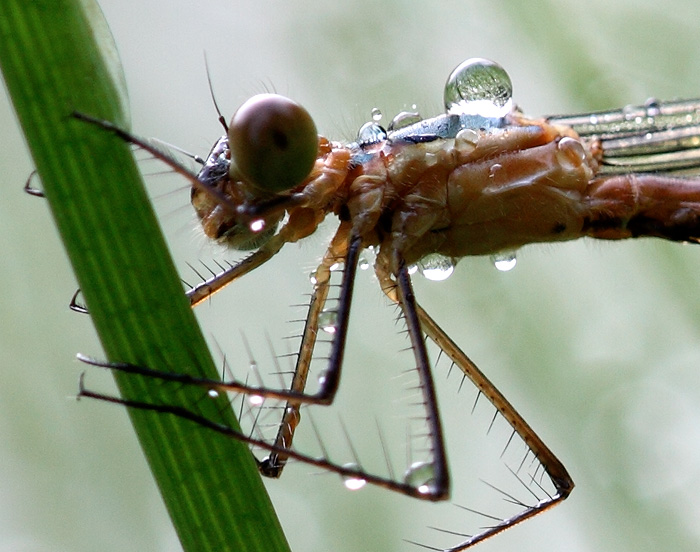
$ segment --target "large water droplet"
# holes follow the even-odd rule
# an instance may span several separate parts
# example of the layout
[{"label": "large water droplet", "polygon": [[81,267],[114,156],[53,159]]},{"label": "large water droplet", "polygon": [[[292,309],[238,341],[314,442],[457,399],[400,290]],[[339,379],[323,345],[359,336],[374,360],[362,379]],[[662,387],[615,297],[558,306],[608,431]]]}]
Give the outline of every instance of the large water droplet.
[{"label": "large water droplet", "polygon": [[374,122],[378,122],[382,120],[383,115],[380,109],[375,107],[376,108],[372,108],[371,113],[371,117]]},{"label": "large water droplet", "polygon": [[505,272],[512,270],[516,265],[517,261],[515,252],[504,252],[502,253],[495,254],[490,257],[493,263],[495,268],[500,271]]},{"label": "large water droplet", "polygon": [[418,269],[425,278],[435,281],[441,281],[446,279],[454,272],[454,262],[452,258],[435,253],[424,256],[417,264]]},{"label": "large water droplet", "polygon": [[[361,489],[366,485],[367,481],[363,478],[356,475],[342,475],[345,487],[350,490],[357,490]],[[356,464],[352,463],[348,463],[342,467],[354,470],[358,470],[361,468]]]},{"label": "large water droplet", "polygon": [[386,139],[387,133],[385,129],[375,122],[367,122],[362,126],[358,132],[357,141],[362,145],[374,144]]},{"label": "large water droplet", "polygon": [[446,111],[450,114],[456,114],[479,115],[485,117],[504,117],[512,108],[512,83],[506,71],[499,65],[489,60],[478,58],[471,58],[459,65],[449,76],[445,86],[444,97]]},{"label": "large water droplet", "polygon": [[334,310],[323,310],[319,315],[318,319],[318,323],[322,330],[327,333],[334,334],[337,330],[338,313]]},{"label": "large water droplet", "polygon": [[413,462],[404,473],[404,481],[405,483],[414,487],[422,494],[426,494],[435,490],[435,469],[432,463],[425,462]]}]

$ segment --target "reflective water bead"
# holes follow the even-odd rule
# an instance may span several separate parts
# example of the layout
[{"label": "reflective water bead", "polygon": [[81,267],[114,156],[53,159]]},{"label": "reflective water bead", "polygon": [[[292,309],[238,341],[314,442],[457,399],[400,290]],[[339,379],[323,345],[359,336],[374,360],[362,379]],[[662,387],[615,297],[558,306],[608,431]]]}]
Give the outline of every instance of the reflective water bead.
[{"label": "reflective water bead", "polygon": [[383,115],[380,109],[375,107],[371,111],[371,117],[374,122],[378,122],[382,119]]},{"label": "reflective water bead", "polygon": [[207,395],[211,398],[216,398],[219,396],[219,392],[215,389],[210,389],[207,391]]},{"label": "reflective water bead", "polygon": [[360,257],[358,264],[359,269],[362,270],[366,270],[369,268],[370,264],[368,260],[364,257]]},{"label": "reflective water bead", "polygon": [[387,131],[392,131],[400,129],[409,126],[418,122],[422,120],[419,113],[415,112],[402,111],[394,117],[388,127]]},{"label": "reflective water bead", "polygon": [[472,151],[477,148],[479,137],[478,133],[474,130],[469,128],[465,128],[458,132],[455,138],[455,146],[464,150]]},{"label": "reflective water bead", "polygon": [[418,269],[425,278],[435,281],[441,281],[446,279],[454,272],[454,262],[452,258],[435,253],[424,256],[417,264]]},{"label": "reflective water bead", "polygon": [[420,493],[425,494],[435,490],[435,469],[432,463],[425,462],[413,462],[404,473],[404,482],[416,488]]},{"label": "reflective water bead", "polygon": [[248,400],[249,403],[253,406],[259,406],[263,404],[265,400],[263,396],[259,395],[249,395]]},{"label": "reflective water bead", "polygon": [[516,265],[517,261],[515,252],[505,252],[492,255],[490,258],[493,263],[495,268],[500,271],[505,272],[512,270]]},{"label": "reflective water bead", "polygon": [[367,122],[362,126],[358,132],[357,141],[362,145],[366,145],[376,143],[386,139],[387,133],[385,129],[376,122]]},{"label": "reflective water bead", "polygon": [[316,271],[314,271],[309,274],[309,281],[314,285],[318,283]]},{"label": "reflective water bead", "polygon": [[585,150],[580,141],[570,137],[564,137],[557,144],[556,158],[560,165],[566,169],[574,169],[579,167],[584,163],[586,156]]},{"label": "reflective water bead", "polygon": [[644,104],[646,110],[646,116],[652,119],[660,114],[661,108],[660,101],[656,98],[651,97],[646,100]]},{"label": "reflective water bead", "polygon": [[506,71],[499,65],[492,61],[480,58],[471,58],[459,65],[449,76],[445,86],[444,94],[445,108],[448,113],[455,114],[480,115],[486,117],[504,117],[512,108],[512,83]]},{"label": "reflective water bead", "polygon": [[337,311],[333,310],[323,310],[319,315],[318,319],[318,323],[322,330],[328,333],[332,334],[336,332],[337,328],[337,324],[338,316]]},{"label": "reflective water bead", "polygon": [[[364,478],[354,475],[342,475],[345,487],[350,490],[357,490],[361,489],[365,486],[367,482]],[[360,470],[360,467],[356,464],[352,463],[348,463],[342,467],[353,470]]]}]

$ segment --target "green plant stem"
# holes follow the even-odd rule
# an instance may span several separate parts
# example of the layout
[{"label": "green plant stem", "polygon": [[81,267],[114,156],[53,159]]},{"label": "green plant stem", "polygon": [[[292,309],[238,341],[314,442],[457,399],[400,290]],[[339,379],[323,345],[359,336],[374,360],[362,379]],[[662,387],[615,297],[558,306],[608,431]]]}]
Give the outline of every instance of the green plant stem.
[{"label": "green plant stem", "polygon": [[[45,193],[105,351],[109,360],[139,364],[154,368],[216,377],[217,372],[184,294],[127,144],[110,134],[72,118],[70,113],[79,111],[123,125],[125,118],[116,85],[119,78],[117,58],[98,7],[92,1],[60,0],[31,2],[4,0],[0,20],[0,67],[39,173]],[[247,447],[173,416],[131,411],[132,421],[185,551],[286,551],[288,546]],[[201,397],[201,389],[162,398],[161,387],[146,379],[117,375],[116,380],[124,397],[147,402],[166,401],[186,405]],[[203,413],[235,423],[226,402],[204,401]],[[110,73],[102,53],[114,62]],[[95,535],[97,549],[101,536]]]}]

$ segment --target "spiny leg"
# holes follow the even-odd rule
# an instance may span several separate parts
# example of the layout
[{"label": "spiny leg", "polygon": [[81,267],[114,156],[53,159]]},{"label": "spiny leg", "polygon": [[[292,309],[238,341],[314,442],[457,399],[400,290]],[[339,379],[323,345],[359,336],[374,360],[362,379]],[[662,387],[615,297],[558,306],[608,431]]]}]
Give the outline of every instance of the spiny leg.
[{"label": "spiny leg", "polygon": [[542,466],[554,485],[556,492],[540,500],[536,504],[526,507],[523,511],[496,524],[473,536],[452,550],[456,551],[463,550],[496,534],[520,522],[530,518],[552,507],[567,498],[573,489],[574,482],[561,462],[505,397],[424,310],[418,306],[419,316],[423,330],[475,385],[480,392],[491,402],[519,436]]},{"label": "spiny leg", "polygon": [[[331,280],[331,266],[342,261],[344,270],[338,307],[336,314],[334,337],[331,354],[323,379],[319,395],[327,397],[330,402],[337,391],[349,317],[350,306],[359,253],[362,245],[359,238],[349,239],[350,224],[341,224],[314,275],[315,284],[307,315],[291,384],[290,391],[301,394],[305,389],[319,328],[319,319],[327,301]],[[275,445],[282,449],[291,447],[295,431],[301,417],[300,408],[305,401],[298,399],[292,399],[287,401],[275,441]],[[273,453],[265,459],[261,465],[262,474],[271,477],[279,477],[288,459],[282,454]]]},{"label": "spiny leg", "polygon": [[[167,404],[145,404],[108,396],[89,390],[81,383],[80,396],[106,400],[133,408],[144,409],[183,417],[202,426],[268,451],[271,455],[285,460],[289,459],[316,466],[340,475],[347,480],[362,481],[418,498],[430,500],[441,500],[446,497],[449,485],[442,443],[442,432],[438,421],[434,422],[432,452],[440,464],[431,463],[431,470],[426,470],[419,466],[411,466],[404,479],[396,479],[390,470],[388,476],[379,475],[363,470],[358,462],[351,464],[335,461],[324,451],[321,456],[314,456],[300,452],[291,446],[290,437],[278,443],[254,437],[200,415],[191,409]],[[345,266],[338,305],[336,337],[331,344],[329,370],[325,373],[326,387],[313,396],[304,395],[302,391],[278,391],[248,387],[244,392],[263,395],[267,393],[276,398],[287,396],[294,405],[310,402],[330,402],[336,390],[342,364],[345,335],[347,329],[354,277],[354,269],[358,263],[361,239],[350,237],[345,256]],[[83,357],[80,359],[95,365],[126,372],[149,375],[164,381],[182,385],[199,385],[205,389],[226,390],[221,382],[204,380],[176,374],[153,373],[146,368],[93,361]],[[405,305],[406,317],[414,330],[410,331],[414,357],[427,371],[427,357],[422,336],[417,329],[417,316],[407,273],[404,269],[401,279],[402,300]],[[319,298],[317,307],[313,307],[309,327],[309,340],[303,349],[308,349],[308,356],[313,346],[313,334],[318,325],[317,315],[324,301]],[[426,398],[426,389],[431,389],[431,382],[420,385],[424,395],[423,404],[434,401],[434,392],[427,393],[433,398]],[[333,258],[338,258],[334,246],[320,266],[329,267]],[[349,228],[343,228],[338,235],[338,243],[347,238]],[[242,386],[235,382],[231,386],[236,391],[242,391]],[[322,282],[331,278],[319,274]],[[301,362],[308,367],[308,361]],[[320,289],[329,285],[324,283]]]},{"label": "spiny leg", "polygon": [[423,484],[429,485],[435,500],[448,498],[450,490],[449,474],[442,427],[434,384],[430,369],[426,346],[421,328],[417,311],[417,307],[408,269],[399,254],[395,252],[395,263],[398,268],[396,279],[397,301],[403,313],[407,327],[416,364],[425,411],[426,421],[430,437],[431,449],[431,459],[433,475],[432,481]]},{"label": "spiny leg", "polygon": [[[415,309],[419,322],[421,331],[438,346],[476,387],[481,395],[486,397],[520,437],[538,461],[551,480],[555,491],[533,505],[522,504],[523,510],[515,515],[501,520],[495,524],[468,538],[464,542],[448,550],[454,552],[468,548],[514,525],[548,509],[567,498],[573,488],[574,484],[565,467],[510,403],[469,358],[426,312],[423,308],[416,304]],[[399,287],[384,269],[377,267],[377,273],[384,293],[393,301],[400,304],[401,300]]]}]

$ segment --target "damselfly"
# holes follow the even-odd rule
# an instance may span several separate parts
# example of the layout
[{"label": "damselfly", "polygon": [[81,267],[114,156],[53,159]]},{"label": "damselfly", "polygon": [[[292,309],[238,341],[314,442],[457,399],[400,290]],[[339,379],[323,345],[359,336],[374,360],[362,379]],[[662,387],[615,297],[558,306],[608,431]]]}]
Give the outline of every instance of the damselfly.
[{"label": "damselfly", "polygon": [[[311,236],[326,217],[336,216],[339,226],[312,278],[313,289],[298,347],[293,353],[293,374],[289,388],[274,388],[239,378],[211,381],[124,364],[109,364],[82,357],[85,362],[169,382],[199,386],[212,395],[253,396],[256,408],[268,400],[285,402],[276,434],[270,439],[254,425],[251,433],[242,433],[178,406],[127,402],[82,388],[80,395],[178,415],[267,451],[259,466],[264,475],[278,477],[289,458],[340,474],[350,489],[369,483],[433,502],[449,498],[451,486],[447,454],[426,342],[431,341],[478,390],[473,410],[482,396],[496,408],[492,422],[501,417],[510,427],[503,454],[518,442],[524,454],[506,464],[524,497],[499,486],[495,492],[517,509],[508,516],[480,510],[491,523],[473,534],[459,533],[455,543],[434,549],[461,551],[566,499],[574,484],[561,462],[506,399],[416,301],[410,277],[415,269],[431,280],[447,277],[460,257],[490,254],[495,262],[508,267],[521,245],[587,238],[614,239],[648,236],[693,243],[700,238],[700,181],[688,177],[700,167],[700,101],[650,102],[642,106],[584,115],[530,119],[513,105],[510,78],[498,64],[481,59],[469,59],[454,70],[445,85],[445,113],[426,120],[411,112],[398,115],[386,130],[373,120],[362,127],[355,142],[347,145],[319,137],[309,113],[295,103],[276,95],[255,96],[239,109],[196,175],[149,143],[104,122],[80,116],[111,130],[157,157],[192,182],[192,202],[207,236],[235,249],[252,251],[247,258],[187,291],[194,307],[225,286],[269,262],[285,245]],[[384,294],[398,306],[400,323],[405,324],[416,387],[422,430],[410,429],[411,454],[399,473],[388,457],[384,471],[368,470],[353,451],[349,461],[336,460],[333,453],[309,454],[293,445],[302,405],[331,403],[339,388],[356,273],[366,249],[373,255],[374,272]],[[319,359],[315,352],[323,334],[328,336],[329,356],[317,376],[318,390],[306,391],[310,368]]]}]

